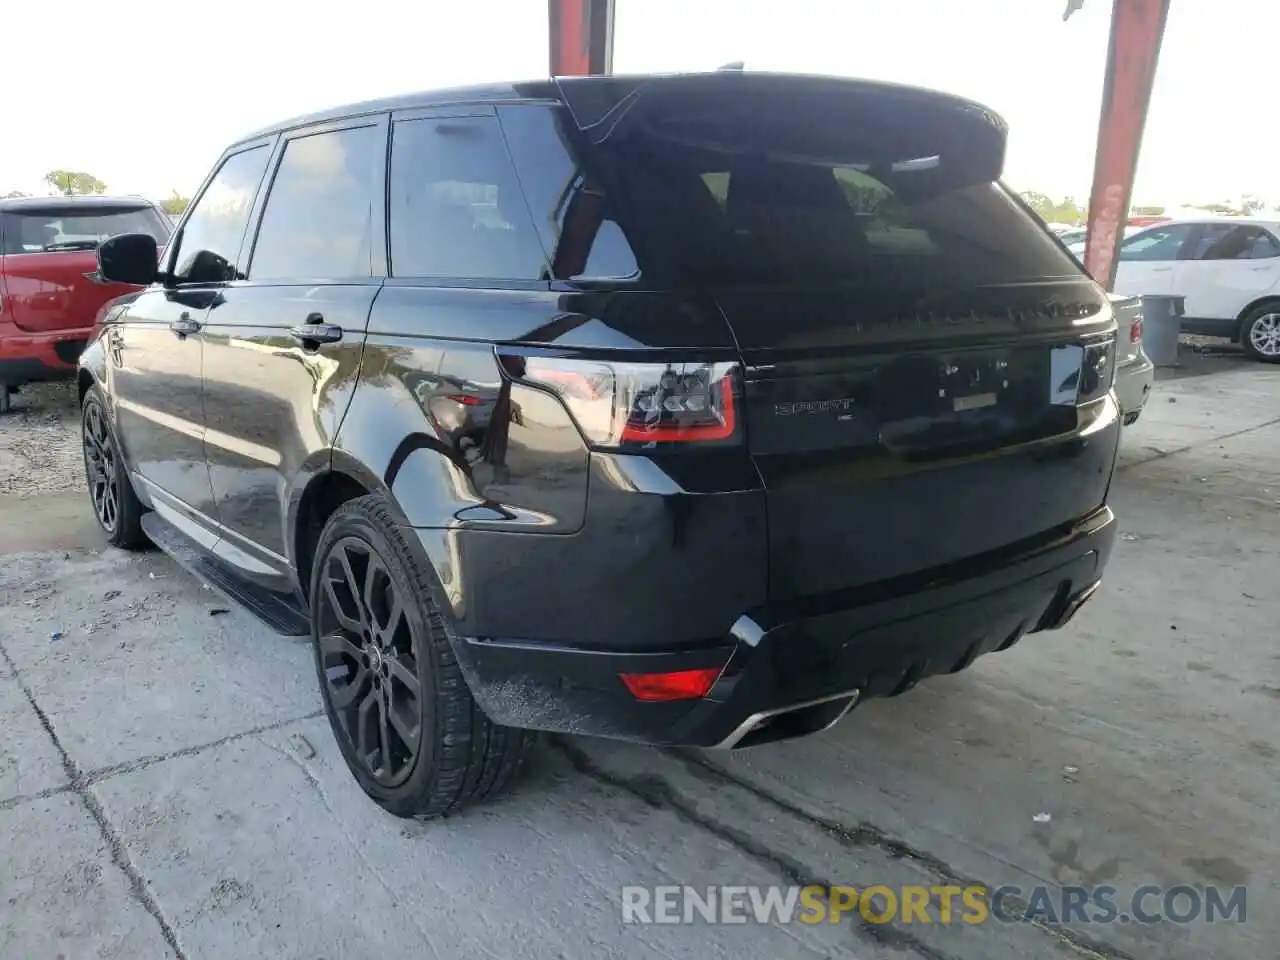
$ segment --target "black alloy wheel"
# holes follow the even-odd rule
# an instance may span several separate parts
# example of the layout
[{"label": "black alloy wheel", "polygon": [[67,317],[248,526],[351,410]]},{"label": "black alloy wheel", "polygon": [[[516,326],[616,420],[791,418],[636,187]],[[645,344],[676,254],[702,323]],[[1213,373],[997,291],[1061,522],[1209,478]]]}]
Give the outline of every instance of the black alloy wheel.
[{"label": "black alloy wheel", "polygon": [[341,504],[328,518],[316,544],[308,585],[314,653],[324,707],[341,753],[357,782],[369,797],[395,816],[429,818],[445,815],[501,792],[514,780],[535,737],[529,732],[492,723],[472,696],[454,650],[449,603],[423,547],[386,499],[368,494]]},{"label": "black alloy wheel", "polygon": [[418,757],[422,738],[422,706],[417,661],[420,644],[384,562],[367,542],[347,536],[333,545],[324,559],[322,575],[323,594],[319,599],[318,647],[329,700],[356,757],[376,783],[392,788],[406,781]]},{"label": "black alloy wheel", "polygon": [[130,482],[117,439],[96,385],[86,395],[82,410],[82,443],[87,485],[94,514],[109,543],[120,548],[130,550],[142,548],[149,542],[141,528],[141,519],[144,509]]},{"label": "black alloy wheel", "polygon": [[119,519],[119,493],[116,452],[115,445],[99,404],[93,402],[86,405],[84,412],[83,442],[86,473],[90,496],[94,511],[100,525],[109,536],[117,530]]}]

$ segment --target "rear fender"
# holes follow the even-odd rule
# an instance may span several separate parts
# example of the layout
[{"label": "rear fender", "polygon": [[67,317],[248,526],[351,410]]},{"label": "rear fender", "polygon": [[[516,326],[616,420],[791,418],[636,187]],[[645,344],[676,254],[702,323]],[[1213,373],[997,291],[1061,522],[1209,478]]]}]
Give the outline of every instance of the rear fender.
[{"label": "rear fender", "polygon": [[460,535],[469,529],[543,535],[570,534],[582,528],[585,518],[590,454],[566,408],[550,395],[510,381],[502,372],[491,344],[383,337],[371,333],[366,342],[360,379],[332,450],[331,469],[348,474],[365,488],[386,498],[425,549],[457,618],[465,617],[465,601],[457,573],[461,570]]}]

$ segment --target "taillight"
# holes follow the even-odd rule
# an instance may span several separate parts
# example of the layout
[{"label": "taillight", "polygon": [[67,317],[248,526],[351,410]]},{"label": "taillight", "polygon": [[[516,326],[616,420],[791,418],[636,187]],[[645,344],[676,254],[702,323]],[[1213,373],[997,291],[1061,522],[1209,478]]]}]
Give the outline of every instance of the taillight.
[{"label": "taillight", "polygon": [[1131,344],[1137,344],[1142,341],[1143,333],[1143,319],[1141,315],[1135,316],[1130,327],[1130,332],[1129,339]]},{"label": "taillight", "polygon": [[479,405],[483,402],[481,398],[472,394],[446,394],[445,399],[450,400],[465,406],[475,406]]},{"label": "taillight", "polygon": [[671,362],[667,363],[612,362],[559,358],[529,357],[523,360],[522,380],[549,388],[561,398],[589,442],[597,446],[620,447],[692,442],[724,444],[741,442],[739,419],[741,371],[736,363]]}]

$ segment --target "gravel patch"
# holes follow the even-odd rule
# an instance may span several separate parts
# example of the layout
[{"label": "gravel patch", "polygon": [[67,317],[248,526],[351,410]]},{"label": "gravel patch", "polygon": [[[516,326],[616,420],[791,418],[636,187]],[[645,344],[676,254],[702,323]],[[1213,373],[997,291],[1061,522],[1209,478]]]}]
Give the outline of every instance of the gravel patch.
[{"label": "gravel patch", "polygon": [[29,384],[15,396],[12,412],[0,416],[0,495],[28,496],[73,489],[83,484],[83,467],[78,437],[79,423],[75,384],[71,382]]}]

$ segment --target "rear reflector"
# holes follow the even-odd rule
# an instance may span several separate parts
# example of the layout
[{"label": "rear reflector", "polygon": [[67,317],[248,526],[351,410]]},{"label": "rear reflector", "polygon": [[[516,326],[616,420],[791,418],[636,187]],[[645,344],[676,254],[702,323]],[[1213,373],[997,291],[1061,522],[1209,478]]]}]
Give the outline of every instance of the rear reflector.
[{"label": "rear reflector", "polygon": [[705,696],[722,672],[721,666],[663,673],[620,673],[622,681],[637,700],[652,702],[697,699]]},{"label": "rear reflector", "polygon": [[1143,332],[1143,317],[1140,315],[1133,319],[1130,329],[1130,342],[1135,344],[1142,342]]}]

